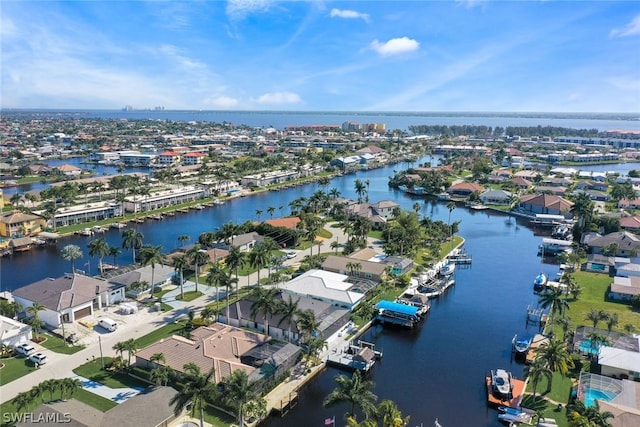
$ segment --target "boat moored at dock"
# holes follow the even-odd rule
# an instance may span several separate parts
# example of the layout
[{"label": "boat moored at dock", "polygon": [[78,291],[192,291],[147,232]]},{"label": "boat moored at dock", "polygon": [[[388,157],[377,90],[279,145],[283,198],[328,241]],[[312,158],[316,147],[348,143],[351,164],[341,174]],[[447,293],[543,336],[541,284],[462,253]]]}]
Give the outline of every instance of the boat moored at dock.
[{"label": "boat moored at dock", "polygon": [[419,308],[414,306],[391,301],[381,300],[376,306],[377,312],[374,319],[382,324],[393,324],[411,328],[418,324],[422,319],[422,317],[419,313]]},{"label": "boat moored at dock", "polygon": [[375,350],[375,344],[359,340],[357,343],[351,342],[342,349],[336,349],[327,356],[327,364],[351,371],[359,371],[367,373],[374,367],[375,361],[382,358],[382,351]]}]

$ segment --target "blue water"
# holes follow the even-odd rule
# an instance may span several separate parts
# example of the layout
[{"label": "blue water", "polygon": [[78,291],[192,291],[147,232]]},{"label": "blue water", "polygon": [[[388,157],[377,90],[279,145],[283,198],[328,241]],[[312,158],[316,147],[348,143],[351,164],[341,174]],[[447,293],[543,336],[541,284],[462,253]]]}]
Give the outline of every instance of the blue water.
[{"label": "blue water", "polygon": [[585,354],[597,355],[599,352],[599,348],[604,345],[606,345],[607,344],[600,343],[592,348],[592,344],[591,340],[587,339],[579,343],[578,347],[581,352]]},{"label": "blue water", "polygon": [[616,393],[611,392],[597,389],[593,388],[589,388],[585,391],[584,398],[584,403],[586,407],[594,406],[596,400],[602,400],[608,402],[612,400],[616,397]]}]

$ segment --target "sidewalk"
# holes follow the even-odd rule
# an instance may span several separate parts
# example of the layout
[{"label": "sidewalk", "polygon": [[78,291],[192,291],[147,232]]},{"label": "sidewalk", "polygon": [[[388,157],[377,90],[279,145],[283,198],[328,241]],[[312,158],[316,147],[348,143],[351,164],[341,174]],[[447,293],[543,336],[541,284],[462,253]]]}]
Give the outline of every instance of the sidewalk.
[{"label": "sidewalk", "polygon": [[114,389],[106,386],[100,383],[75,374],[72,372],[62,376],[80,380],[82,384],[82,388],[85,390],[120,404],[137,395],[145,389],[140,387],[132,388],[118,388]]},{"label": "sidewalk", "polygon": [[[217,293],[219,298],[223,297],[225,293],[218,293],[216,287],[208,286],[198,282],[198,291],[204,294],[191,302],[178,300],[176,298],[181,294],[181,290],[179,286],[163,295],[162,302],[169,305],[174,308],[182,308],[202,298],[207,299],[211,297],[215,300]],[[195,291],[196,287],[196,283],[191,281],[186,281],[183,285],[183,291],[185,292]]]}]

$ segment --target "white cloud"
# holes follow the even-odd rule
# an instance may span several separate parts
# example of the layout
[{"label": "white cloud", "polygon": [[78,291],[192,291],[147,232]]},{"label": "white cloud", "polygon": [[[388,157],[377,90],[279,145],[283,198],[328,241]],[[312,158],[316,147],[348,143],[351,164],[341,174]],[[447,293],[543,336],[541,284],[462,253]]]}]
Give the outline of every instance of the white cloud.
[{"label": "white cloud", "polygon": [[399,54],[413,51],[418,50],[420,46],[419,42],[414,39],[411,39],[405,36],[405,37],[391,39],[386,42],[382,43],[375,39],[371,44],[371,48],[379,54],[383,56],[387,56]]},{"label": "white cloud", "polygon": [[275,92],[273,93],[267,93],[260,96],[256,101],[257,103],[262,104],[297,104],[303,102],[298,94],[290,92]]},{"label": "white cloud", "polygon": [[236,98],[234,98],[227,96],[221,95],[205,99],[204,102],[206,105],[215,107],[224,108],[232,108],[238,106],[239,102]]},{"label": "white cloud", "polygon": [[267,0],[228,0],[226,11],[227,15],[233,19],[241,19],[248,15],[252,13],[263,12],[269,9],[271,1]]},{"label": "white cloud", "polygon": [[471,9],[477,7],[483,7],[487,4],[487,0],[456,0],[456,4],[462,5],[469,9]]},{"label": "white cloud", "polygon": [[624,27],[612,29],[609,36],[613,38],[618,37],[623,37],[636,35],[640,35],[640,15],[637,15],[626,25]]},{"label": "white cloud", "polygon": [[336,17],[346,19],[362,19],[368,23],[370,18],[368,14],[355,11],[351,10],[344,10],[333,8],[330,13],[331,18]]}]

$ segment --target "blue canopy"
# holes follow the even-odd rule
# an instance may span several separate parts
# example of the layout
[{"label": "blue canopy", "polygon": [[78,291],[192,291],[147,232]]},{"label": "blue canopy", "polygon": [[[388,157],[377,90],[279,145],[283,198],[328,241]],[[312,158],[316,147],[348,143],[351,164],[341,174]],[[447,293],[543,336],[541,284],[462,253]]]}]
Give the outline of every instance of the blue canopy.
[{"label": "blue canopy", "polygon": [[403,314],[412,316],[417,314],[419,308],[414,306],[388,301],[382,300],[377,304],[376,308],[381,309],[388,310]]}]

